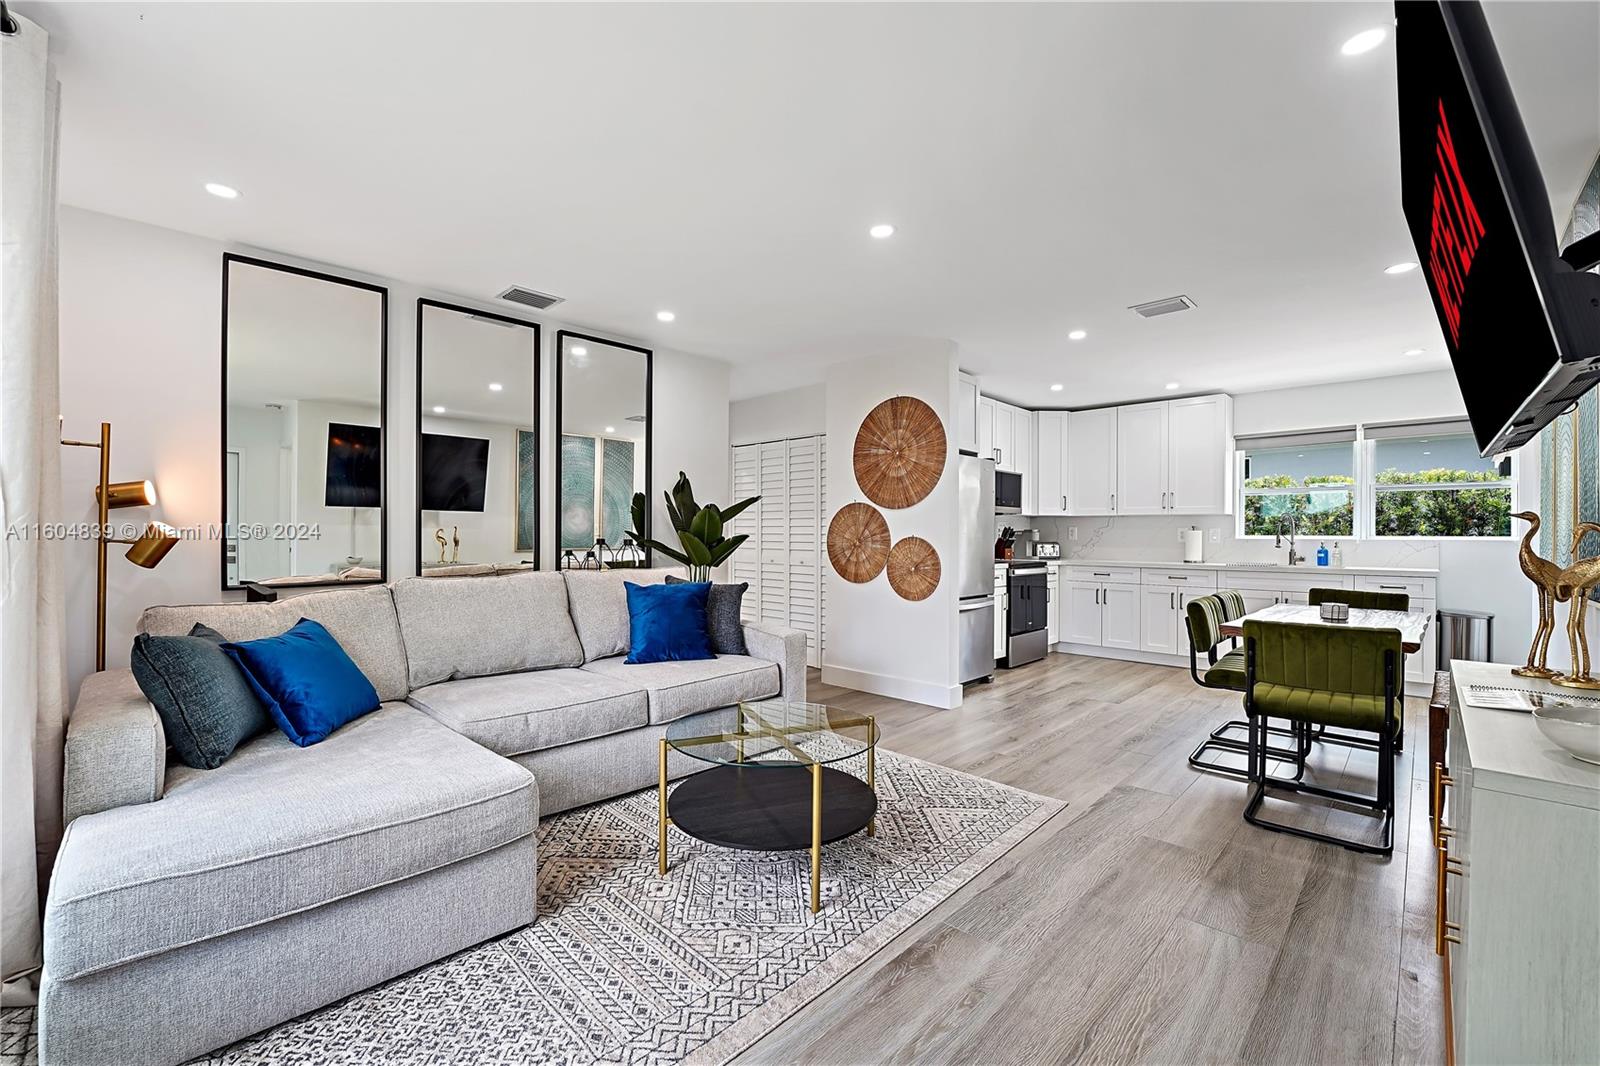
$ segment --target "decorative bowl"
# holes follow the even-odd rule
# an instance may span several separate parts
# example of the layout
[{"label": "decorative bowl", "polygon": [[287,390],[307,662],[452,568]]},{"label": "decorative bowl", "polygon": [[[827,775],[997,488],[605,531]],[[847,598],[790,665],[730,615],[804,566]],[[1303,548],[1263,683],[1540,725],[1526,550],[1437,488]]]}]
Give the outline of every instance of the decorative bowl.
[{"label": "decorative bowl", "polygon": [[1545,736],[1574,757],[1584,762],[1600,765],[1600,704],[1562,704],[1537,707],[1532,712],[1538,727]]}]

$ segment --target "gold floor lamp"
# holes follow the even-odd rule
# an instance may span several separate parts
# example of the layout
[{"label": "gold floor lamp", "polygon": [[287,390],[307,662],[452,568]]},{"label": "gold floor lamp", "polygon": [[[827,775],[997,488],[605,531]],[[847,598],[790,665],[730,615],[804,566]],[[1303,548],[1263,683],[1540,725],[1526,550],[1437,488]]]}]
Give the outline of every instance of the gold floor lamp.
[{"label": "gold floor lamp", "polygon": [[133,539],[112,537],[108,521],[108,509],[135,506],[154,506],[157,501],[155,486],[150,480],[111,483],[110,478],[111,424],[102,422],[99,441],[60,440],[63,446],[98,448],[100,453],[99,476],[95,492],[98,509],[98,519],[95,536],[97,556],[96,603],[96,670],[105,669],[107,562],[108,543],[131,544],[125,557],[136,565],[153,570],[180,539],[175,530],[167,524],[155,521],[149,522],[139,537]]}]

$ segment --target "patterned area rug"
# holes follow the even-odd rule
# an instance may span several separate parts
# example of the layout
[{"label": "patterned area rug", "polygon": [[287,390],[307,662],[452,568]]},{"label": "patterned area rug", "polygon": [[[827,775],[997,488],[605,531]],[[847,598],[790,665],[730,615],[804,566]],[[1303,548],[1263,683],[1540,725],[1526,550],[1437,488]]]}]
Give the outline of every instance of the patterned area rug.
[{"label": "patterned area rug", "polygon": [[[531,926],[473,948],[224,1049],[203,1061],[218,1064],[303,1062],[345,1064],[523,1062],[611,1063],[726,1062],[827,989],[1066,806],[1057,801],[884,750],[877,755],[878,836],[855,836],[824,848],[822,911],[809,912],[809,862],[805,853],[738,852],[707,845],[669,829],[669,874],[656,872],[657,799],[653,789],[548,818],[539,828],[539,919]],[[31,1010],[6,1011],[4,1066],[22,1062],[32,1053]]]}]

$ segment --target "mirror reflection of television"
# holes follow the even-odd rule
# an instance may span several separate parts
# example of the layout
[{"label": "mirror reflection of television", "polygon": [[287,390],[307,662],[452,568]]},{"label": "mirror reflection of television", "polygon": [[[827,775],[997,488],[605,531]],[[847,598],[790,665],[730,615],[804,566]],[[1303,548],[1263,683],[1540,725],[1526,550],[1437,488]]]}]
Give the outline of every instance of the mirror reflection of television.
[{"label": "mirror reflection of television", "polygon": [[480,512],[485,511],[485,494],[490,440],[481,438],[422,433],[419,463],[419,497],[422,510]]},{"label": "mirror reflection of television", "polygon": [[327,460],[324,505],[330,507],[377,507],[381,505],[382,456],[380,427],[331,422],[328,426]]},{"label": "mirror reflection of television", "polygon": [[1574,269],[1558,248],[1547,191],[1480,4],[1467,0],[1395,0],[1402,206],[1481,453],[1488,456],[1522,445],[1600,379],[1600,277]]}]

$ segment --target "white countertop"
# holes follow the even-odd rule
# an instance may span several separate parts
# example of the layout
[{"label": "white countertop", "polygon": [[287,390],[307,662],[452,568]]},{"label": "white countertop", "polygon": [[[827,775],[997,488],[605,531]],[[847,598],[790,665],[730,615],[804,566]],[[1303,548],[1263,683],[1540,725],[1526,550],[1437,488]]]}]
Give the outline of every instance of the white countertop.
[{"label": "white countertop", "polygon": [[[1310,562],[1291,567],[1281,563],[1266,563],[1214,562],[1188,563],[1177,561],[1139,560],[1125,560],[1094,558],[1065,558],[1058,560],[1027,560],[1055,566],[1060,565],[1165,569],[1194,569],[1198,570],[1283,572],[1289,574],[1364,574],[1400,577],[1438,577],[1439,571],[1435,568],[1376,567],[1368,566],[1319,567]],[[1007,563],[996,561],[997,568],[1004,568]]]},{"label": "white countertop", "polygon": [[1543,735],[1530,713],[1470,705],[1467,685],[1479,684],[1569,695],[1593,696],[1597,693],[1563,689],[1543,680],[1513,676],[1510,666],[1454,660],[1450,664],[1454,682],[1454,707],[1466,736],[1475,786],[1593,809],[1600,808],[1600,767],[1580,761]]}]

